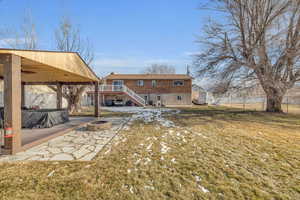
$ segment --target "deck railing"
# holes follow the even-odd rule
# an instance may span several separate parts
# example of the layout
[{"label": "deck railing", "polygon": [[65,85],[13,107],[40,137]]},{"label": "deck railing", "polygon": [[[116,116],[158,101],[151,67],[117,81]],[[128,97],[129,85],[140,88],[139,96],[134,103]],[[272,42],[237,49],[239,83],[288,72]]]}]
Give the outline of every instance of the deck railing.
[{"label": "deck railing", "polygon": [[99,90],[103,92],[123,92],[125,93],[136,101],[144,106],[145,106],[146,103],[144,99],[137,94],[132,90],[127,87],[128,86],[122,85],[100,85],[100,86]]}]

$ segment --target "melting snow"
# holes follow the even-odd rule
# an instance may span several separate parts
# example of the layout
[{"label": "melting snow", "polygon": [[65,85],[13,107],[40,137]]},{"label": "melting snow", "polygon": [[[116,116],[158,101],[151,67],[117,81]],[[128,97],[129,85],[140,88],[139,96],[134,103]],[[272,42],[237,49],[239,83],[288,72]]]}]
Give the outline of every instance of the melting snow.
[{"label": "melting snow", "polygon": [[142,159],[138,159],[135,163],[135,165],[139,164],[141,160]]},{"label": "melting snow", "polygon": [[170,149],[170,147],[166,146],[166,143],[162,142],[161,144],[162,148],[161,149],[161,153],[163,154],[167,153]]},{"label": "melting snow", "polygon": [[150,161],[151,163],[151,159],[149,158],[145,158],[146,162],[145,160],[144,165],[147,165]]},{"label": "melting snow", "polygon": [[209,190],[204,187],[200,185],[201,180],[202,181],[201,177],[196,175],[195,178],[199,188],[202,192],[206,193],[211,192]]},{"label": "melting snow", "polygon": [[153,190],[156,189],[152,186],[144,186],[144,188],[149,190]]},{"label": "melting snow", "polygon": [[197,186],[203,191],[201,192],[207,193],[210,191],[204,187],[200,185]]},{"label": "melting snow", "polygon": [[[131,119],[131,121],[138,120],[142,120],[146,123],[155,122],[159,122],[160,124],[161,125],[165,127],[175,127],[175,123],[162,117],[162,114],[165,113],[179,113],[179,110],[168,109],[166,108],[151,108],[131,107],[106,107],[103,109],[108,110],[114,112],[118,112],[133,113],[133,115]],[[159,128],[160,127],[156,128],[159,129]]]},{"label": "melting snow", "polygon": [[134,193],[133,188],[131,185],[129,191],[132,193]]},{"label": "melting snow", "polygon": [[54,170],[50,172],[47,177],[50,177],[54,174],[55,170]]},{"label": "melting snow", "polygon": [[196,182],[200,182],[202,180],[200,176],[195,176]]},{"label": "melting snow", "polygon": [[152,142],[149,146],[148,144],[148,147],[146,149],[148,152],[150,150],[153,144]]}]

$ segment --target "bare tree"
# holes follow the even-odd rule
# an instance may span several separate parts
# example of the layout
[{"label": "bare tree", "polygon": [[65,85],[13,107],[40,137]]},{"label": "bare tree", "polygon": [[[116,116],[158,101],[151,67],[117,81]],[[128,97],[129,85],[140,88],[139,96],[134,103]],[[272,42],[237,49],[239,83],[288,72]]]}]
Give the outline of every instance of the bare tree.
[{"label": "bare tree", "polygon": [[145,68],[142,72],[142,73],[149,74],[175,74],[176,71],[174,67],[169,65],[163,64],[153,64],[150,66]]},{"label": "bare tree", "polygon": [[30,10],[28,10],[25,15],[22,22],[21,27],[17,30],[10,28],[5,28],[5,30],[0,30],[0,34],[3,39],[2,42],[3,40],[4,45],[10,47],[8,48],[21,49],[27,49],[32,50],[37,49],[38,41],[35,22],[34,21]]},{"label": "bare tree", "polygon": [[[94,58],[93,50],[91,44],[88,39],[84,40],[81,35],[79,28],[73,26],[73,24],[67,18],[63,18],[60,23],[58,28],[55,32],[56,48],[61,51],[68,52],[78,52],[87,64],[87,65],[91,65]],[[65,85],[62,92],[63,93],[63,97],[67,100],[68,104],[68,109],[71,113],[79,111],[80,106],[80,101],[81,97],[87,86]],[[56,88],[50,86],[50,88],[56,91]]]},{"label": "bare tree", "polygon": [[223,83],[236,87],[244,85],[248,86],[257,82],[261,85],[267,97],[267,106],[266,110],[270,112],[282,112],[281,105],[284,95],[300,78],[300,0],[259,0],[255,1],[243,0],[213,0],[213,6],[208,8],[221,13],[228,20],[217,20],[209,22],[204,29],[206,37],[198,41],[205,49],[202,54],[197,55],[195,64],[198,70],[200,76],[209,76],[219,80]]},{"label": "bare tree", "polygon": [[38,44],[37,38],[36,27],[35,23],[34,22],[30,11],[26,14],[28,15],[25,15],[22,26],[22,31],[24,39],[23,44],[24,48],[27,49],[33,50],[38,48],[37,44]]}]

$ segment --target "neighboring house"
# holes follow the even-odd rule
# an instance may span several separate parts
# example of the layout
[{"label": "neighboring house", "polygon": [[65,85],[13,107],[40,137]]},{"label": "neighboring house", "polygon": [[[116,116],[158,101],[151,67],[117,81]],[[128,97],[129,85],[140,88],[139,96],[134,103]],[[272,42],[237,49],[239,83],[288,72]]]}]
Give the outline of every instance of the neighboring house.
[{"label": "neighboring house", "polygon": [[134,104],[141,105],[168,106],[172,106],[191,105],[192,81],[192,77],[182,74],[116,74],[112,73],[104,78],[104,84],[100,88],[100,102],[104,105],[119,104],[119,103],[127,105]]},{"label": "neighboring house", "polygon": [[209,104],[215,104],[215,99],[212,93],[204,89],[201,86],[194,84],[192,86],[192,102],[196,104],[202,105]]},{"label": "neighboring house", "polygon": [[199,105],[207,104],[207,92],[201,87],[195,84],[193,84],[192,87],[192,102],[196,104],[201,104]]}]

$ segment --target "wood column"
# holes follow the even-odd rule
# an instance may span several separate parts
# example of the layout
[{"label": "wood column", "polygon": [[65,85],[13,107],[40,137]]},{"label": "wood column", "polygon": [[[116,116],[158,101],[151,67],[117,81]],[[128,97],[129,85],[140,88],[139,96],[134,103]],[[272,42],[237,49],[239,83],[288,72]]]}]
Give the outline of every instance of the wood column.
[{"label": "wood column", "polygon": [[3,65],[4,83],[4,124],[5,128],[12,128],[12,137],[5,138],[5,148],[9,151],[8,153],[14,154],[21,150],[21,58],[18,56],[10,54],[2,54],[0,57],[0,61]]},{"label": "wood column", "polygon": [[62,109],[62,100],[63,102],[62,93],[62,84],[61,83],[57,83],[57,93],[56,91],[57,95],[56,101],[57,105],[57,109]]},{"label": "wood column", "polygon": [[95,112],[94,110],[95,117],[99,117],[100,116],[99,107],[99,83],[97,82],[94,83],[95,88],[94,97],[94,104]]},{"label": "wood column", "polygon": [[25,87],[25,83],[22,82],[21,87],[21,107],[25,107],[26,105],[26,94]]}]

